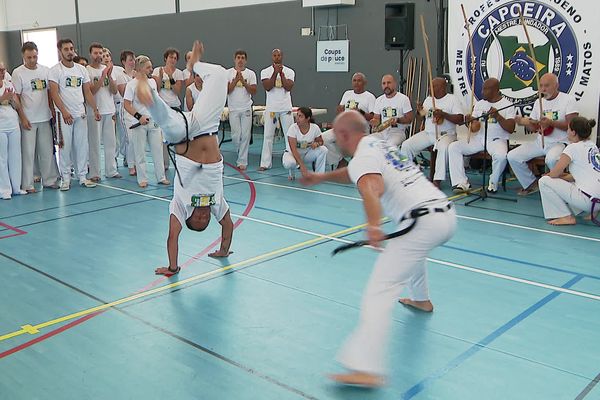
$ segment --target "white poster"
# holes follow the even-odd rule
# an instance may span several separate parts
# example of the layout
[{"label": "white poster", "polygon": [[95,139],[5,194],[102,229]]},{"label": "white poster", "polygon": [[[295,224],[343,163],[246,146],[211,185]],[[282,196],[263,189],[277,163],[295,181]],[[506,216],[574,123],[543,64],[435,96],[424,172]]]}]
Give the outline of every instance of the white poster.
[{"label": "white poster", "polygon": [[[476,99],[481,98],[482,82],[491,77],[499,78],[502,94],[514,103],[532,103],[537,97],[537,84],[535,78],[535,66],[540,76],[550,71],[559,77],[560,91],[572,94],[576,97],[580,115],[598,120],[600,89],[600,48],[600,27],[596,15],[597,2],[588,0],[533,0],[529,1],[509,0],[463,0],[449,2],[448,42],[448,53],[455,94],[462,98],[466,110],[470,105],[471,81],[471,53],[461,8],[461,1],[464,6],[471,31],[476,63],[474,88]],[[519,19],[519,9],[523,14],[535,51],[537,66],[530,55],[527,38]],[[517,113],[530,115],[532,104],[518,107]]]},{"label": "white poster", "polygon": [[317,41],[317,72],[349,72],[349,40],[336,40],[334,41]]}]

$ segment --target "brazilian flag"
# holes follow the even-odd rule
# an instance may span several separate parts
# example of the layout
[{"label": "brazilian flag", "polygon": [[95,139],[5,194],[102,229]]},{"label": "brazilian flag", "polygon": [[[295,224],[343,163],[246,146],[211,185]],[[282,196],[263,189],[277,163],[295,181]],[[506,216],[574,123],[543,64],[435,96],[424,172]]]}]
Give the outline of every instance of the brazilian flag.
[{"label": "brazilian flag", "polygon": [[530,87],[535,91],[538,91],[535,75],[536,70],[540,77],[548,71],[549,56],[551,47],[549,42],[543,45],[534,47],[535,56],[538,64],[534,66],[534,62],[529,52],[529,45],[526,43],[519,43],[517,36],[502,36],[498,35],[496,37],[500,44],[503,54],[504,67],[500,84],[500,89],[510,89],[516,91]]}]

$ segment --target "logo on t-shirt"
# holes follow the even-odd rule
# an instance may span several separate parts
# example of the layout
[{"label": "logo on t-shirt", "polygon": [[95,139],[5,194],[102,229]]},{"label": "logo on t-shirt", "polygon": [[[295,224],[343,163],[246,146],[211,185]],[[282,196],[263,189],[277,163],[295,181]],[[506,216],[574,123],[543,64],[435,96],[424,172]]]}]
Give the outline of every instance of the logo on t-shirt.
[{"label": "logo on t-shirt", "polygon": [[544,112],[544,116],[549,119],[554,121],[558,121],[559,119],[559,112],[550,110],[551,111],[546,111]]},{"label": "logo on t-shirt", "polygon": [[31,88],[33,91],[40,90],[46,90],[47,88],[47,81],[44,79],[39,79],[35,78],[37,79],[32,79],[30,82]]},{"label": "logo on t-shirt", "polygon": [[600,172],[600,153],[598,149],[599,148],[593,147],[589,149],[588,154],[588,160],[590,164],[591,164],[595,171]]},{"label": "logo on t-shirt", "polygon": [[[104,78],[103,86],[109,86],[109,80],[108,76]],[[93,78],[94,83],[97,83],[99,80],[98,76]]]},{"label": "logo on t-shirt", "polygon": [[66,77],[65,83],[65,87],[69,87],[76,88],[82,86],[82,79],[81,77],[73,76],[69,76],[71,77]]},{"label": "logo on t-shirt", "polygon": [[161,86],[162,89],[171,90],[172,88],[170,80],[163,80]]},{"label": "logo on t-shirt", "polygon": [[388,107],[382,110],[382,116],[385,118],[394,118],[398,116],[398,112],[397,109],[390,107]]},{"label": "logo on t-shirt", "polygon": [[281,88],[283,87],[281,78],[277,78],[275,82],[275,87],[277,88]]},{"label": "logo on t-shirt", "polygon": [[191,206],[194,207],[202,207],[211,206],[216,204],[215,195],[216,194],[195,194],[191,196]]},{"label": "logo on t-shirt", "polygon": [[357,110],[359,107],[359,102],[358,102],[354,100],[348,100],[346,104],[346,109],[349,110]]},{"label": "logo on t-shirt", "polygon": [[245,85],[247,81],[244,79],[241,80],[236,83],[236,87],[243,87],[244,85],[244,83]]}]

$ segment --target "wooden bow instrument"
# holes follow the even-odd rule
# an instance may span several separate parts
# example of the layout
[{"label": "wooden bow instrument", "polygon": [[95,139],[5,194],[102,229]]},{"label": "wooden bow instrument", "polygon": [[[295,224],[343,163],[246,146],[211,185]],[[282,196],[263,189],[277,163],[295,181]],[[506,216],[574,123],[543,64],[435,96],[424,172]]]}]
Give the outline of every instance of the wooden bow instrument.
[{"label": "wooden bow instrument", "polygon": [[[538,104],[539,102],[540,121],[543,116],[542,94],[540,91],[540,82],[538,70],[538,65],[535,54],[534,47],[531,41],[526,25],[524,17],[520,8],[519,9],[519,16],[521,24],[523,27],[528,43],[529,50],[534,64],[535,76],[537,86]],[[542,148],[546,147],[545,146],[543,129],[542,131],[541,125],[539,130],[541,137]]]},{"label": "wooden bow instrument", "polygon": [[[430,94],[432,101],[432,105],[434,110],[436,109],[434,92],[433,87],[433,81],[431,64],[429,48],[428,41],[428,37],[426,33],[423,15],[421,13],[420,19],[422,34],[425,48],[427,64],[429,85]],[[436,134],[436,140],[439,139],[439,126],[435,123],[434,123]]]},{"label": "wooden bow instrument", "polygon": [[[470,26],[468,22],[464,6],[462,3],[461,6],[464,22],[465,23],[464,27],[467,31],[471,56],[471,87],[470,110],[469,115],[473,116],[472,115],[474,109],[475,87],[476,60],[474,51],[474,47],[471,35]],[[470,127],[471,123],[467,123],[468,132],[467,143],[469,143],[471,138],[472,134]]]}]

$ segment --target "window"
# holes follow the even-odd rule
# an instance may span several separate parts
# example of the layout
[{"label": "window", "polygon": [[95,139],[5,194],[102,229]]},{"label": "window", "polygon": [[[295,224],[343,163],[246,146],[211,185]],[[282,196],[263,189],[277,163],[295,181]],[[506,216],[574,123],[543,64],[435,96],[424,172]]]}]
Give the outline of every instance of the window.
[{"label": "window", "polygon": [[31,30],[22,32],[22,36],[23,42],[32,41],[38,46],[38,63],[48,67],[52,67],[58,63],[58,52],[56,47],[57,39],[57,34],[56,29],[52,28],[51,29]]}]

